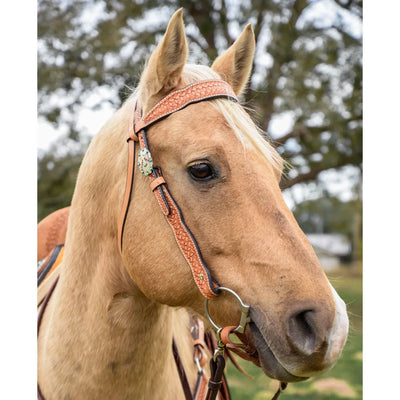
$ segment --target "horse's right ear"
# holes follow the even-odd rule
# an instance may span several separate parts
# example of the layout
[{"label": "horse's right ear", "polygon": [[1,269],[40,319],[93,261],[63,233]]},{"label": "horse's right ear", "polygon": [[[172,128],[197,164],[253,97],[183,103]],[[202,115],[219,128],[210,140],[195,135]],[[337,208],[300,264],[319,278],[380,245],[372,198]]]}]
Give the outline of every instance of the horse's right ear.
[{"label": "horse's right ear", "polygon": [[187,59],[188,47],[185,34],[181,8],[175,12],[170,21],[162,41],[154,51],[149,60],[147,67],[144,72],[140,83],[141,89],[141,100],[144,112],[146,112],[169,92],[181,86],[182,80],[182,71]]},{"label": "horse's right ear", "polygon": [[240,95],[249,79],[251,72],[255,50],[255,39],[253,30],[251,24],[248,24],[240,36],[232,45],[232,46],[216,59],[211,68],[218,73],[225,80],[230,84],[237,95]]}]

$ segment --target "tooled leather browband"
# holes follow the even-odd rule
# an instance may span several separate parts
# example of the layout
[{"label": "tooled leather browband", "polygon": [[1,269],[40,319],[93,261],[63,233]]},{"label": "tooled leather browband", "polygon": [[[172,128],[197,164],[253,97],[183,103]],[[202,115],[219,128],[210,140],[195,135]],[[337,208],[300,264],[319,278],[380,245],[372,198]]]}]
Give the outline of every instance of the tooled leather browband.
[{"label": "tooled leather browband", "polygon": [[[153,107],[146,115],[142,117],[140,107],[136,107],[131,117],[127,134],[128,148],[128,172],[124,198],[118,228],[118,244],[121,255],[124,225],[129,207],[133,183],[135,162],[134,158],[135,152],[135,143],[140,142],[140,153],[147,157],[146,161],[152,162],[147,142],[145,128],[178,111],[193,103],[219,98],[226,98],[237,102],[236,95],[229,84],[221,80],[206,80],[189,85],[182,89],[177,90],[169,94]],[[209,270],[203,261],[200,250],[194,237],[185,223],[182,213],[173,198],[162,175],[161,168],[155,167],[147,173],[150,181],[150,187],[154,194],[160,207],[170,226],[180,249],[191,269],[193,277],[202,295],[209,299],[219,294],[218,283],[213,279]]]},{"label": "tooled leather browband", "polygon": [[181,89],[172,92],[160,101],[142,118],[140,114],[136,117],[134,124],[128,131],[128,140],[131,139],[138,141],[138,132],[160,120],[184,108],[190,104],[207,100],[224,97],[236,101],[238,101],[236,96],[232,88],[227,82],[220,80],[206,80],[191,84]]}]

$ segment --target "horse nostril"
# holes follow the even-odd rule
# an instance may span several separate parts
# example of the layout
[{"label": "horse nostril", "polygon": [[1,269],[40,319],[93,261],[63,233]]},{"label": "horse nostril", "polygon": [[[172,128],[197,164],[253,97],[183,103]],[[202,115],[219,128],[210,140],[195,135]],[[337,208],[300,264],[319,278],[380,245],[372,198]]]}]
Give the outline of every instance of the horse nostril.
[{"label": "horse nostril", "polygon": [[318,345],[317,341],[316,328],[316,312],[313,310],[304,310],[296,313],[289,318],[288,325],[288,337],[290,342],[302,353],[306,355],[310,355],[315,352]]}]

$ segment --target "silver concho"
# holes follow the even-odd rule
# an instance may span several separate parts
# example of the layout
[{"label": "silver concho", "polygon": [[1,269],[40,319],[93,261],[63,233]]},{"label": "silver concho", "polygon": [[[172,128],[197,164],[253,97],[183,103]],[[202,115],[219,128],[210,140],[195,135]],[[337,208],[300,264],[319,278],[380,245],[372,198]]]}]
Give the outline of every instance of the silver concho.
[{"label": "silver concho", "polygon": [[138,154],[138,162],[137,164],[140,168],[141,173],[147,176],[148,175],[152,173],[153,169],[153,162],[150,151],[147,149],[141,149],[139,153]]}]

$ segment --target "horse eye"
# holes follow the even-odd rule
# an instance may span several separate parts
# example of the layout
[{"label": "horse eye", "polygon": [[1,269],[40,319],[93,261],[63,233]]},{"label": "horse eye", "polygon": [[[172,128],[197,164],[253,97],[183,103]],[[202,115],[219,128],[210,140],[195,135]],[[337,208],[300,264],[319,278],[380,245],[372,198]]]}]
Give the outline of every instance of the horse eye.
[{"label": "horse eye", "polygon": [[214,178],[214,173],[212,168],[209,164],[205,163],[201,163],[190,166],[188,169],[190,174],[193,179],[202,181],[209,180],[213,178]]}]

